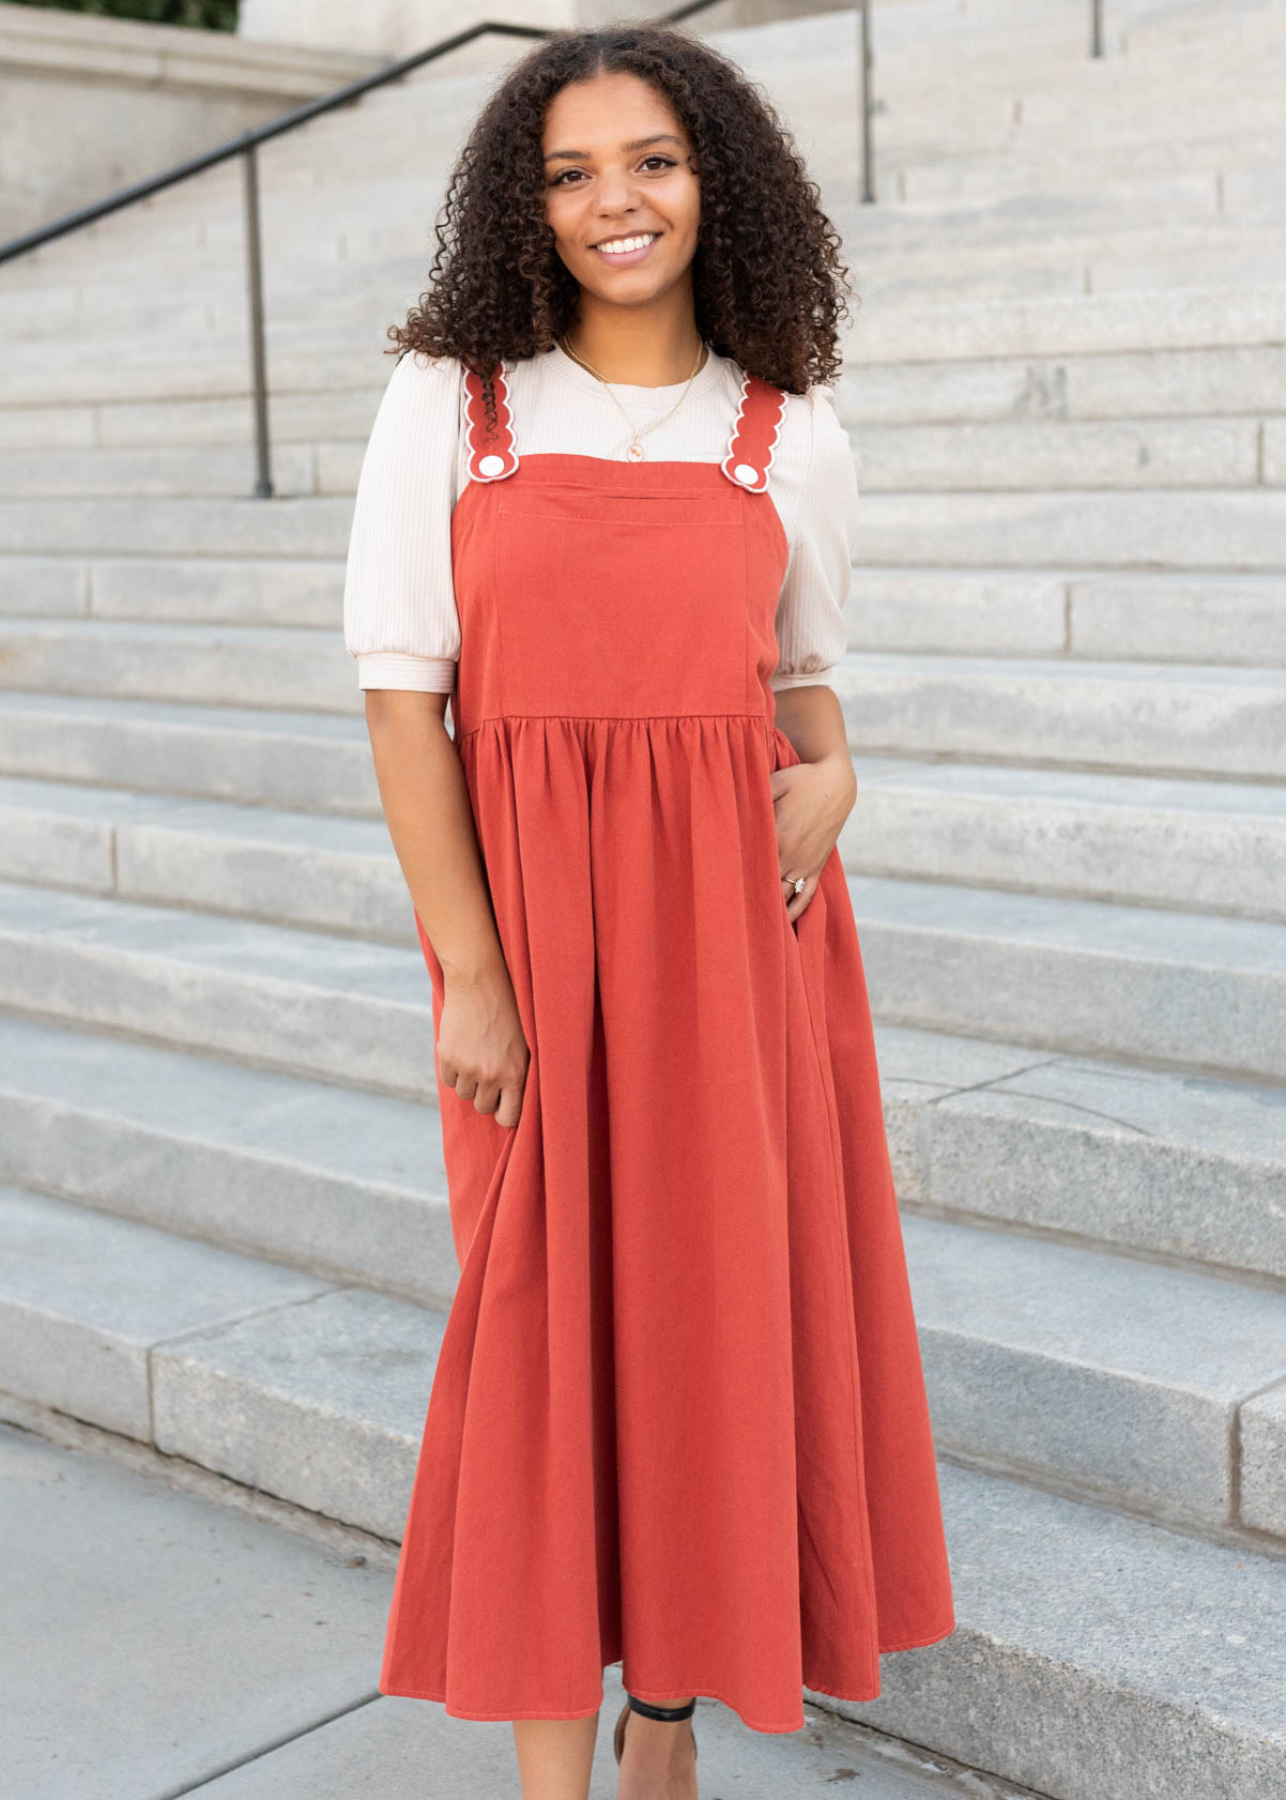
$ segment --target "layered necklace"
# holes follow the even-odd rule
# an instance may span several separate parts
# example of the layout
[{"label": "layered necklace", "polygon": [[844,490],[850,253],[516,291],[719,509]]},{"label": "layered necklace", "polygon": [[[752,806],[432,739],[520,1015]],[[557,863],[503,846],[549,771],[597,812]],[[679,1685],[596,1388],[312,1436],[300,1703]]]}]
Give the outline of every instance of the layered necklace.
[{"label": "layered necklace", "polygon": [[677,400],[664,414],[641,428],[636,425],[621,402],[611,383],[571,346],[568,336],[555,340],[566,355],[598,380],[604,387],[622,415],[631,434],[625,450],[625,457],[632,462],[642,461],[646,454],[641,440],[668,420],[682,404],[707,357],[707,345],[701,340],[692,370]]}]

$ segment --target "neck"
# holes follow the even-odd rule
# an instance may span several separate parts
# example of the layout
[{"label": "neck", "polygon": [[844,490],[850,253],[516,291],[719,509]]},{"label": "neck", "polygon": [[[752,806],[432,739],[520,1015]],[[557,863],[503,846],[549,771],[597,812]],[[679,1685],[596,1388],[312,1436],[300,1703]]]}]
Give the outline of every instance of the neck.
[{"label": "neck", "polygon": [[677,283],[676,288],[645,307],[629,307],[607,303],[582,289],[577,316],[565,340],[609,382],[646,387],[683,383],[691,375],[702,345],[696,326],[690,283],[684,291]]}]

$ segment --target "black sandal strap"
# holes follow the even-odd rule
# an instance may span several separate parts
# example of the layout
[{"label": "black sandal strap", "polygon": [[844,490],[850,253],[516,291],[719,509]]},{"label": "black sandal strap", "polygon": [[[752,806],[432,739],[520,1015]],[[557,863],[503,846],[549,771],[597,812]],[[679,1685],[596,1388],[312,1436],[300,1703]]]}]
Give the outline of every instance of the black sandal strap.
[{"label": "black sandal strap", "polygon": [[692,1717],[695,1711],[696,1697],[683,1706],[669,1708],[657,1706],[649,1702],[642,1700],[627,1692],[627,1698],[630,1708],[652,1719],[665,1722],[679,1721]]}]

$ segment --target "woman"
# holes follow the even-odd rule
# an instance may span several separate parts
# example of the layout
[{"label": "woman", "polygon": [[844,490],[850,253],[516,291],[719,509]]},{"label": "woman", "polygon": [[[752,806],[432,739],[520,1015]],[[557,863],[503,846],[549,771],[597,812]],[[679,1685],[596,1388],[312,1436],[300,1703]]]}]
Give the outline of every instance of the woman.
[{"label": "woman", "polygon": [[955,1627],[933,1454],[854,918],[835,842],[856,794],[843,717],[826,677],[841,656],[856,479],[828,392],[844,298],[837,239],[789,141],[757,90],[715,51],[672,29],[560,33],[511,71],[478,119],[449,184],[430,289],[409,316],[363,464],[348,567],[344,637],[358,664],[380,792],[431,978],[438,1092],[459,1280],[438,1359],[389,1623],[380,1690],[436,1700],[460,1718],[512,1720],[526,1800],[584,1800],[607,1664],[620,1662],[628,1696],[614,1739],[623,1796],[695,1796],[695,1697],[720,1698],[759,1732],[802,1728],[801,1686],[860,1702],[879,1694],[879,1653],[938,1641]]}]

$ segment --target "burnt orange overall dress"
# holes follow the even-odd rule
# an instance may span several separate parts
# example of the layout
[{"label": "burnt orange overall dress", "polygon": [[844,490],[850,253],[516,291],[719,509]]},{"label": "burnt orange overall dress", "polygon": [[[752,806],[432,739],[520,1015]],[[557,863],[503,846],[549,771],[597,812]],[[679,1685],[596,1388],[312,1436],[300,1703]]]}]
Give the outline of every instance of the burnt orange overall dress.
[{"label": "burnt orange overall dress", "polygon": [[[748,379],[722,463],[620,462],[567,453],[525,456],[501,374],[491,426],[475,378],[466,377],[471,478],[453,513],[453,573],[462,636],[453,721],[500,935],[531,1056],[519,1124],[510,1130],[438,1081],[452,1224],[461,1270],[430,1397],[379,1679],[382,1693],[434,1699],[462,1719],[577,1718],[601,1706],[603,1668],[620,1661],[625,1689],[653,1701],[711,1695],[760,1732],[802,1729],[802,1687],[860,1702],[879,1695],[879,1654],[941,1640],[955,1625],[931,1434],[854,916],[837,850],[801,918],[786,917],[769,774],[800,759],[774,722],[775,616],[788,550],[769,484],[784,395]],[[420,924],[438,1027],[443,971]]]}]

